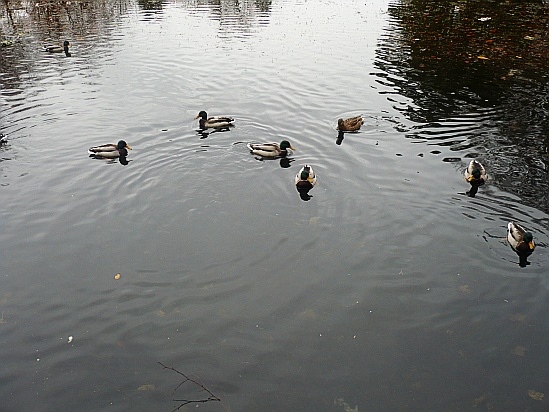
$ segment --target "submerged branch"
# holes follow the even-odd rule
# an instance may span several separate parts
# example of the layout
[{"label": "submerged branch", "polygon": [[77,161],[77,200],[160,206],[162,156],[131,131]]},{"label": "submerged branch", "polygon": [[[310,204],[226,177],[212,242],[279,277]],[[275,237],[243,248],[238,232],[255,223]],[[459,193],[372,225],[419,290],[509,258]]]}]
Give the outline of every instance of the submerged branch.
[{"label": "submerged branch", "polygon": [[222,400],[212,393],[204,384],[200,383],[193,379],[187,376],[187,375],[172,367],[169,367],[160,362],[158,362],[164,369],[168,369],[173,371],[180,375],[184,378],[182,382],[179,383],[173,391],[171,396],[173,397],[178,389],[187,382],[190,382],[194,385],[198,387],[209,395],[207,398],[201,399],[172,399],[172,401],[177,402],[181,402],[181,404],[171,411],[176,411],[186,405],[193,403],[204,403],[212,401],[216,401],[220,402]]}]

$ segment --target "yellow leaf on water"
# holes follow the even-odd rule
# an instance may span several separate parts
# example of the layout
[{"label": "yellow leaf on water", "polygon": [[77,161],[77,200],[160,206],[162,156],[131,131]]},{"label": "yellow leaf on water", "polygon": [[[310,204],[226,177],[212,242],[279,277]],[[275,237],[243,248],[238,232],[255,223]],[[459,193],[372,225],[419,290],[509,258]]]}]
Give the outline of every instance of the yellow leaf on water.
[{"label": "yellow leaf on water", "polygon": [[544,394],[533,390],[528,390],[528,396],[531,398],[535,400],[542,401],[544,397]]},{"label": "yellow leaf on water", "polygon": [[488,60],[490,59],[484,56],[477,56],[478,59],[484,60]]},{"label": "yellow leaf on water", "polygon": [[489,397],[485,394],[483,394],[479,397],[474,399],[473,403],[473,407],[476,408],[484,403],[485,403],[488,398]]},{"label": "yellow leaf on water", "polygon": [[155,385],[151,384],[144,384],[146,385],[142,385],[136,389],[139,391],[151,391],[155,390]]},{"label": "yellow leaf on water", "polygon": [[517,356],[524,356],[525,354],[526,348],[521,346],[517,346],[510,352],[513,354]]},{"label": "yellow leaf on water", "polygon": [[116,280],[120,279],[121,276],[120,273],[117,273],[114,277],[115,281]]},{"label": "yellow leaf on water", "polygon": [[463,293],[469,293],[471,292],[470,289],[469,285],[461,285],[459,288],[459,290]]},{"label": "yellow leaf on water", "polygon": [[509,315],[509,320],[517,322],[524,322],[526,317],[522,314],[511,314],[513,315]]}]

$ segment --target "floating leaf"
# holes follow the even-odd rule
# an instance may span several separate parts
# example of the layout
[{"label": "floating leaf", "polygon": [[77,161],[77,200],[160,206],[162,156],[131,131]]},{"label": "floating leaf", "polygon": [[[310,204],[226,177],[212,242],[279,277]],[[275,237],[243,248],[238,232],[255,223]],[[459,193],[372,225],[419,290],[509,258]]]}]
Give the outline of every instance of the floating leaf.
[{"label": "floating leaf", "polygon": [[488,398],[489,397],[485,394],[483,394],[479,397],[474,399],[473,403],[473,407],[476,408],[482,404],[485,403]]},{"label": "floating leaf", "polygon": [[151,384],[144,384],[146,385],[142,385],[137,388],[138,391],[151,391],[155,390],[155,385]]},{"label": "floating leaf", "polygon": [[121,275],[122,274],[118,273],[114,276],[115,281],[116,280],[120,279]]},{"label": "floating leaf", "polygon": [[522,314],[513,314],[509,316],[509,320],[517,322],[524,322],[526,317]]},{"label": "floating leaf", "polygon": [[544,397],[544,394],[533,390],[528,390],[528,396],[531,398],[535,400],[542,401]]},{"label": "floating leaf", "polygon": [[513,354],[517,356],[524,356],[525,354],[526,348],[521,346],[517,346],[510,352]]},{"label": "floating leaf", "polygon": [[478,59],[483,60],[491,60],[487,57],[483,56],[477,56]]},{"label": "floating leaf", "polygon": [[358,406],[354,405],[356,406],[353,408],[346,402],[345,402],[343,398],[339,398],[334,400],[334,405],[341,406],[343,407],[344,412],[359,412]]}]

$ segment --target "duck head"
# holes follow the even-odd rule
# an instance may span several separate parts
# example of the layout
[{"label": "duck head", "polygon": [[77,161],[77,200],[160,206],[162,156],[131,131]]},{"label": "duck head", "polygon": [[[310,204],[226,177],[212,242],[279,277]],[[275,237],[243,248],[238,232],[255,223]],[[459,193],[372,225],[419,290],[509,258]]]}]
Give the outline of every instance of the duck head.
[{"label": "duck head", "polygon": [[127,149],[132,150],[132,149],[124,140],[120,140],[117,144],[117,149]]},{"label": "duck head", "polygon": [[195,118],[195,120],[199,118],[205,120],[207,120],[207,113],[204,111],[200,111],[198,115]]},{"label": "duck head", "polygon": [[280,144],[280,149],[283,150],[287,150],[288,148],[292,150],[295,150],[287,140],[282,140]]},{"label": "duck head", "polygon": [[525,232],[524,236],[523,237],[523,241],[528,244],[528,245],[531,251],[532,250],[534,249],[533,236],[531,232]]}]

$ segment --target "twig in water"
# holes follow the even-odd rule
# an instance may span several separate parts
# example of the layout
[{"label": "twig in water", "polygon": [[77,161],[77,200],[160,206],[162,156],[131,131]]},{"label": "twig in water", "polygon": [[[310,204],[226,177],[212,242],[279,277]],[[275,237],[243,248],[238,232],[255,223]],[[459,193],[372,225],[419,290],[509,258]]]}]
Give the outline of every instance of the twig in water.
[{"label": "twig in water", "polygon": [[172,367],[168,367],[160,362],[158,362],[164,369],[168,369],[173,371],[182,376],[183,376],[184,380],[178,384],[172,393],[172,397],[174,396],[176,391],[186,382],[190,382],[198,387],[209,395],[207,398],[201,399],[172,399],[172,401],[177,402],[182,402],[179,406],[172,410],[172,412],[178,410],[184,406],[188,404],[195,403],[204,403],[212,401],[220,401],[222,400],[215,395],[204,385],[189,377],[183,373]]}]

